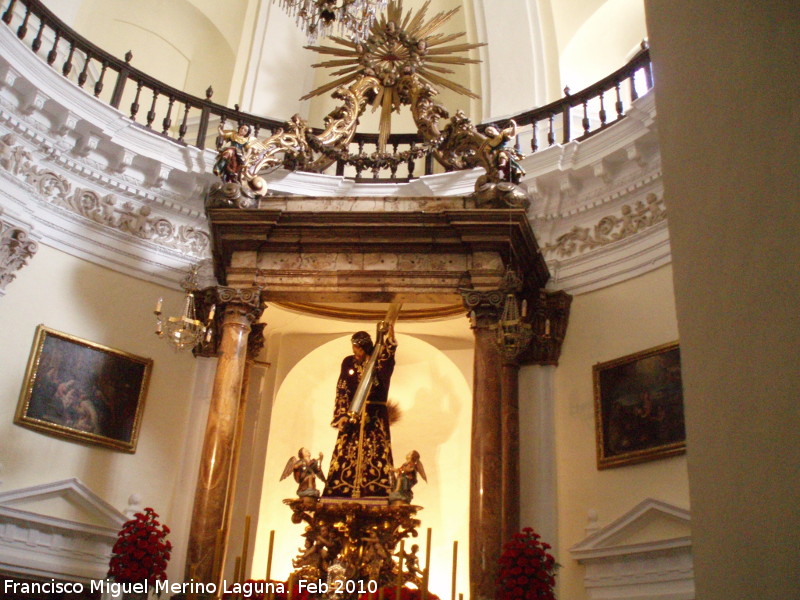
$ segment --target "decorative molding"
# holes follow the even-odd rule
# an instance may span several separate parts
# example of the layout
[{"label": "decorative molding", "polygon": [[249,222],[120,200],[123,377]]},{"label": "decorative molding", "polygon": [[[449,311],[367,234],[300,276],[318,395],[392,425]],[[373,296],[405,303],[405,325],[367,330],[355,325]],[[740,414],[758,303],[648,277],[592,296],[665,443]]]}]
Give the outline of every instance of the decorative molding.
[{"label": "decorative molding", "polygon": [[570,549],[573,556],[586,567],[585,584],[589,600],[694,600],[694,581],[690,531],[690,511],[649,497],[605,527],[594,529],[597,515],[590,511],[590,524],[593,531],[583,540]]},{"label": "decorative molding", "polygon": [[603,216],[593,227],[583,227],[575,226],[568,232],[559,236],[553,243],[546,244],[542,249],[542,253],[546,256],[551,254],[562,258],[567,258],[577,254],[581,254],[624,239],[642,232],[646,229],[666,219],[666,213],[663,200],[656,197],[655,193],[648,193],[645,201],[637,201],[634,206],[627,204],[622,205],[620,216],[614,215]]},{"label": "decorative molding", "polygon": [[35,254],[38,250],[38,242],[31,238],[29,229],[18,227],[10,220],[3,217],[4,210],[0,207],[0,296],[5,295],[5,289],[16,276],[16,271],[20,270]]},{"label": "decorative molding", "polygon": [[17,144],[15,135],[10,133],[0,138],[0,166],[28,185],[37,196],[52,205],[121,233],[130,235],[169,248],[177,250],[188,257],[202,258],[207,255],[210,240],[207,232],[197,227],[177,224],[162,216],[151,216],[152,210],[148,205],[136,205],[131,201],[122,201],[113,194],[101,195],[93,190],[74,186],[66,177],[35,164],[32,154]]},{"label": "decorative molding", "polygon": [[[76,478],[0,493],[0,569],[7,573],[47,578],[67,579],[85,581],[105,578],[112,549],[125,516],[91,491],[79,480]],[[84,518],[64,518],[37,511],[33,507],[54,499],[60,500],[79,510]]]}]

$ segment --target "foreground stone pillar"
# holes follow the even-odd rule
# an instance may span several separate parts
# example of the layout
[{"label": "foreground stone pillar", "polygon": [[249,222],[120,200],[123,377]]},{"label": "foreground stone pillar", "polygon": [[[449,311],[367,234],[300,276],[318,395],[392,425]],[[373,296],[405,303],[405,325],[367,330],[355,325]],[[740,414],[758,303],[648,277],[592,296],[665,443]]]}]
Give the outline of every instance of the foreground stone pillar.
[{"label": "foreground stone pillar", "polygon": [[501,516],[502,544],[506,543],[520,528],[520,504],[519,429],[519,364],[514,360],[507,357],[503,360],[501,382],[501,435],[502,487]]},{"label": "foreground stone pillar", "polygon": [[502,389],[501,376],[502,360],[496,344],[495,328],[503,295],[495,292],[478,292],[472,291],[464,295],[464,301],[470,313],[475,338],[470,493],[470,527],[469,558],[471,598],[475,600],[493,598],[495,594],[495,576],[502,545],[503,468],[501,451],[502,443]]},{"label": "foreground stone pillar", "polygon": [[218,360],[207,423],[193,508],[185,575],[187,581],[191,578],[204,582],[214,582],[221,577],[219,572],[214,572],[215,548],[223,556],[227,545],[228,523],[228,502],[233,481],[237,423],[247,357],[248,339],[252,324],[258,319],[263,309],[260,288],[240,289],[220,287],[214,289],[216,296],[215,303],[222,314],[218,348]]}]

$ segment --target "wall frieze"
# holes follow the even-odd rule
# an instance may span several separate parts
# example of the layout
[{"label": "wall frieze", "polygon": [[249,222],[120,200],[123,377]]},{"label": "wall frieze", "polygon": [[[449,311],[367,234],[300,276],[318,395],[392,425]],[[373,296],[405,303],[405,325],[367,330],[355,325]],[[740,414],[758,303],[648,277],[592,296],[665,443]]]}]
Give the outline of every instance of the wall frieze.
[{"label": "wall frieze", "polygon": [[112,193],[102,194],[94,190],[75,185],[63,175],[37,164],[34,154],[18,144],[14,134],[7,134],[0,139],[0,166],[20,181],[25,183],[43,201],[122,234],[129,235],[179,252],[191,258],[203,258],[207,256],[210,240],[207,230],[198,226],[178,223],[173,220],[154,213],[150,206],[123,199]]},{"label": "wall frieze", "polygon": [[643,232],[647,229],[661,222],[666,220],[666,210],[664,206],[663,198],[658,199],[654,193],[649,193],[644,201],[638,201],[633,204],[623,204],[619,214],[614,214],[603,216],[592,226],[575,226],[569,231],[557,237],[555,241],[545,244],[542,248],[542,253],[546,256],[554,256],[560,258],[566,258],[585,253]]}]

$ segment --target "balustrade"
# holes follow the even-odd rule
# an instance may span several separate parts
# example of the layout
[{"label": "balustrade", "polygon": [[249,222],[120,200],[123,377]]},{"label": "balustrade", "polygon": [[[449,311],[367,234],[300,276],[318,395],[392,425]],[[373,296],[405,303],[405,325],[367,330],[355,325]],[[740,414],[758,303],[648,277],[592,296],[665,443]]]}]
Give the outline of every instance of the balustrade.
[{"label": "balustrade", "polygon": [[[192,145],[201,149],[215,146],[218,125],[237,127],[242,124],[251,125],[258,137],[268,137],[284,125],[282,121],[258,116],[241,111],[237,105],[232,109],[212,101],[213,90],[210,85],[203,99],[168,86],[132,66],[133,54],[129,51],[122,61],[90,42],[62,22],[38,0],[8,0],[0,18],[23,41],[30,39],[30,48],[48,63],[81,88],[88,87],[93,95],[129,116],[131,120],[180,144]],[[516,148],[529,147],[531,153],[556,144],[585,139],[625,117],[632,102],[653,86],[649,50],[643,42],[642,49],[627,64],[598,82],[575,94],[566,89],[564,97],[549,104],[512,116],[518,126]],[[403,181],[434,172],[433,155],[422,148],[423,138],[416,134],[393,134],[389,137],[386,154],[377,155],[377,133],[356,133],[350,145],[348,158],[340,157],[331,169],[338,175],[354,178],[359,182],[381,181]],[[109,96],[106,82],[113,76],[114,83]],[[141,115],[142,101],[149,109]],[[484,123],[477,128],[481,131],[491,123]],[[605,105],[613,103],[613,111],[608,111]]]}]

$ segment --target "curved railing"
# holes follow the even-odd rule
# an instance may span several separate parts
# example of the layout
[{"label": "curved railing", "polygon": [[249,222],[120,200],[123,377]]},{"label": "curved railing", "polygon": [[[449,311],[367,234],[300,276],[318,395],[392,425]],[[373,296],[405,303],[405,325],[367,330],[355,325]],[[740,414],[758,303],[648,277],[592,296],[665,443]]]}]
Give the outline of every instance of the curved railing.
[{"label": "curved railing", "polygon": [[[135,122],[178,143],[203,148],[216,145],[218,124],[232,123],[253,125],[256,136],[267,137],[283,126],[283,122],[242,112],[236,106],[232,109],[212,101],[213,89],[209,87],[204,98],[193,96],[163,83],[132,66],[130,51],[123,61],[94,45],[62,22],[38,0],[9,0],[2,12],[2,21],[15,32],[18,38],[30,43],[31,49],[78,86],[126,114]],[[648,47],[644,43],[642,49],[626,65],[600,81],[575,94],[566,93],[564,97],[547,105],[512,116],[518,125],[517,148],[521,151],[526,145],[532,153],[546,146],[587,138],[624,118],[631,102],[653,85]],[[429,154],[422,159],[402,161],[383,161],[390,166],[370,167],[369,155],[377,150],[378,134],[356,133],[350,147],[350,159],[337,161],[335,174],[351,176],[360,181],[404,181],[415,177],[417,169],[426,175],[434,172],[433,156]],[[389,137],[387,150],[394,156],[423,144],[423,138],[416,134],[393,134]],[[606,103],[613,101],[613,111],[606,110]],[[401,164],[406,173],[397,173]]]}]

